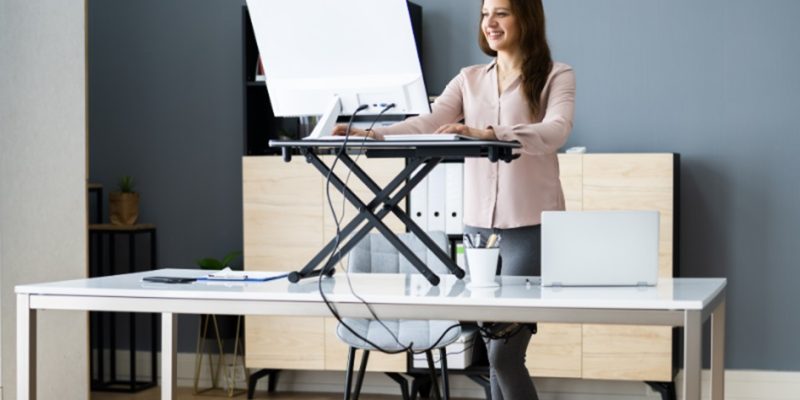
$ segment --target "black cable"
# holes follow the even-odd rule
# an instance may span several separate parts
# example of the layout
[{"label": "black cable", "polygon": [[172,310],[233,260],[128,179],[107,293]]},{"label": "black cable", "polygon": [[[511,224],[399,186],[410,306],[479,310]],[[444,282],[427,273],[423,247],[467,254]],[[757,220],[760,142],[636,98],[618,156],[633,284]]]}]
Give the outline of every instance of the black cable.
[{"label": "black cable", "polygon": [[[325,265],[330,263],[340,244],[341,238],[340,222],[332,202],[329,189],[330,185],[330,175],[339,159],[344,153],[346,149],[346,145],[349,141],[353,121],[356,113],[366,108],[366,105],[362,105],[352,115],[345,134],[345,138],[341,146],[326,178],[326,197],[336,228],[336,239],[334,247]],[[382,348],[361,335],[343,321],[333,303],[328,300],[323,291],[321,285],[322,273],[319,278],[318,283],[318,287],[321,295],[328,308],[340,324],[357,337],[380,351],[392,354],[408,351],[407,347],[396,351],[392,351]],[[377,115],[375,121],[386,111],[395,105],[391,104]],[[401,346],[403,345],[382,322],[378,322],[384,326]],[[368,304],[367,307],[376,320],[380,320]],[[346,187],[352,172],[351,169],[344,183]],[[367,304],[363,298],[356,296],[362,303]],[[343,211],[346,198],[343,198]],[[350,285],[349,276],[347,273],[348,282]],[[338,262],[341,262],[341,258],[339,258]],[[351,294],[353,291],[351,284]],[[362,142],[367,140],[365,138]]]},{"label": "black cable", "polygon": [[[330,264],[340,245],[341,237],[340,223],[335,211],[330,194],[330,177],[338,161],[345,152],[349,140],[353,122],[357,113],[367,108],[369,105],[360,105],[351,116],[345,133],[345,137],[326,176],[325,189],[327,202],[336,226],[336,234],[334,247],[325,263],[323,268]],[[335,304],[326,297],[322,288],[322,281],[326,271],[322,271],[319,275],[318,280],[318,289],[320,294],[329,310],[339,323],[358,338],[362,340],[380,351],[392,354],[406,351],[406,349],[395,351],[386,350],[372,342],[358,333],[344,322],[336,309]],[[347,182],[345,180],[345,187]]]},{"label": "black cable", "polygon": [[[384,329],[395,341],[398,345],[413,353],[410,349],[413,345],[413,342],[406,346],[399,340],[392,330],[388,328],[376,313],[370,304],[364,299],[357,294],[353,288],[349,273],[349,268],[342,268],[346,271],[345,275],[347,279],[351,294],[359,300],[367,308],[374,320],[380,324]],[[448,332],[456,327],[460,327],[460,323],[448,327],[433,345],[429,348],[417,352],[421,353],[435,349]],[[367,132],[371,131],[382,115],[391,108],[395,107],[395,103],[390,103],[381,110],[376,116],[367,130]],[[354,161],[356,165],[360,157],[364,152],[365,148],[363,144],[366,140],[366,135],[359,149],[359,151]],[[347,184],[352,174],[352,169],[350,169],[345,180],[345,187]],[[342,211],[342,220],[344,217],[345,203],[343,198]],[[337,233],[339,223],[334,214],[334,220],[337,225]],[[346,324],[341,322],[347,328]],[[342,263],[340,258],[339,262]]]},{"label": "black cable", "polygon": [[[326,305],[333,315],[342,326],[358,338],[378,350],[388,354],[395,354],[404,352],[417,353],[423,353],[435,349],[437,345],[441,342],[450,330],[460,327],[460,323],[449,326],[434,343],[429,348],[422,350],[416,352],[412,350],[413,342],[404,346],[392,331],[385,325],[365,299],[357,295],[352,286],[349,275],[349,269],[345,269],[351,292],[360,302],[365,305],[373,317],[393,338],[397,344],[401,346],[401,350],[390,350],[382,348],[358,333],[351,327],[344,322],[336,309],[335,304],[327,299],[322,288],[322,278],[325,274],[324,271],[319,275],[318,284],[318,288],[321,296]],[[363,104],[353,113],[348,124],[343,143],[326,177],[326,198],[336,226],[336,239],[334,248],[325,264],[326,266],[330,263],[340,244],[341,237],[340,222],[337,216],[331,200],[329,188],[330,186],[330,176],[338,160],[345,152],[356,113],[366,108]],[[387,111],[396,105],[392,102],[384,108],[376,117],[371,124],[367,131],[371,131],[374,126],[382,115]],[[357,162],[364,149],[363,143],[366,141],[366,137],[361,141],[362,145],[358,154],[354,162]],[[345,182],[345,187],[349,181],[352,172],[352,168],[348,173]],[[345,199],[343,199],[342,213],[344,216],[344,203]],[[341,258],[339,258],[338,262],[341,262]]]}]

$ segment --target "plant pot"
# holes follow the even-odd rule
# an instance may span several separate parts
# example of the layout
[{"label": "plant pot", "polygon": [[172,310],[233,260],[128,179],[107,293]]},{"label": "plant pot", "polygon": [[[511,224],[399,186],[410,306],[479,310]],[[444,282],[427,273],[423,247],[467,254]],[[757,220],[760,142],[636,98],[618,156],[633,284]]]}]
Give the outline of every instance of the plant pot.
[{"label": "plant pot", "polygon": [[139,194],[135,193],[111,192],[113,193],[109,193],[109,204],[110,222],[114,225],[131,225],[135,224],[138,218],[139,210]]}]

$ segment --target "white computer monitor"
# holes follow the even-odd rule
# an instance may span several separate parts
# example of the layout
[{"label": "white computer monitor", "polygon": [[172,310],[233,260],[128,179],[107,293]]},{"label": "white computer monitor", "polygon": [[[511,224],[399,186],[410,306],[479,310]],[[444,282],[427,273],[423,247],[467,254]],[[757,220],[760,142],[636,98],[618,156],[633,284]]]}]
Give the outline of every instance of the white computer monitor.
[{"label": "white computer monitor", "polygon": [[339,115],[351,115],[360,105],[369,105],[359,115],[376,115],[387,105],[394,102],[395,107],[386,114],[402,115],[430,113],[430,109],[406,0],[246,0],[265,73],[267,88],[275,116],[321,116],[310,137],[328,136]]}]

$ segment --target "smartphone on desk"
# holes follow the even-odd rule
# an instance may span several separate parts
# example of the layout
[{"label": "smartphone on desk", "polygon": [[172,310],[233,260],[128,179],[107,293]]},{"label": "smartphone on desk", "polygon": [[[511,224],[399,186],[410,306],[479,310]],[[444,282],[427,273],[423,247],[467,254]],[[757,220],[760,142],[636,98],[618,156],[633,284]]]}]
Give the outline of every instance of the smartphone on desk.
[{"label": "smartphone on desk", "polygon": [[190,283],[196,281],[196,278],[186,277],[179,277],[157,276],[148,276],[141,279],[145,282],[162,283],[175,284]]}]

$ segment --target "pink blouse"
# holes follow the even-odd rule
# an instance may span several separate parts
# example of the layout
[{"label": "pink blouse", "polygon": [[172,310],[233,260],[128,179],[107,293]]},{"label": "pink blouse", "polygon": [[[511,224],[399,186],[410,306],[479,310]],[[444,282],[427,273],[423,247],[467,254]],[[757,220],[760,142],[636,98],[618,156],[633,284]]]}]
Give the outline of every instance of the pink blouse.
[{"label": "pink blouse", "polygon": [[520,77],[498,96],[496,62],[485,65],[477,65],[464,68],[448,85],[432,106],[432,113],[410,118],[394,125],[375,129],[377,133],[384,135],[407,133],[432,133],[442,125],[464,120],[465,125],[476,128],[492,127],[499,140],[516,140],[522,144],[521,157],[508,163],[502,161],[494,163],[484,158],[466,158],[464,168],[464,224],[486,228],[512,228],[540,224],[542,210],[563,210],[566,205],[559,177],[559,167],[556,151],[565,144],[573,125],[575,89],[575,76],[571,66],[555,62],[541,95],[541,113],[532,119],[522,89]]}]

